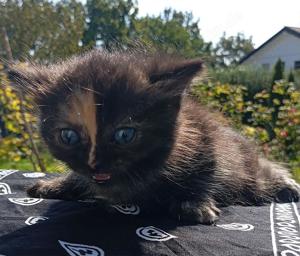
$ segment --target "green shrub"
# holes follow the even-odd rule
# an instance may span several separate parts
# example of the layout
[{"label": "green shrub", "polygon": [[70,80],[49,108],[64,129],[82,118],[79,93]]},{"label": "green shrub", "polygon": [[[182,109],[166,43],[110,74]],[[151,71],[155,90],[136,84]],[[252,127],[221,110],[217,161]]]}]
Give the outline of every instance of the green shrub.
[{"label": "green shrub", "polygon": [[[31,149],[29,145],[29,135],[24,126],[24,117],[29,122],[34,123],[34,119],[28,112],[24,113],[21,112],[20,100],[8,85],[8,81],[4,73],[0,73],[0,110],[1,120],[4,124],[6,136],[1,137],[0,150],[0,160],[3,160],[17,162],[22,158],[27,156],[32,157],[32,153]],[[24,103],[29,109],[31,107],[26,103]],[[36,134],[34,134],[34,140],[36,140]],[[4,132],[2,129],[2,135]]]},{"label": "green shrub", "polygon": [[[213,108],[221,111],[224,115],[229,117],[235,127],[241,130],[243,134],[257,141],[263,153],[269,158],[282,162],[288,163],[293,170],[297,178],[300,179],[300,92],[295,88],[294,84],[282,80],[275,83],[272,91],[268,90],[263,90],[255,94],[252,101],[243,101],[243,98],[247,97],[248,91],[247,87],[238,85],[234,86],[229,84],[208,82],[199,84],[194,86],[193,91],[198,98],[200,102]],[[279,101],[274,95],[281,96]]]},{"label": "green shrub", "polygon": [[250,99],[257,93],[265,89],[268,90],[272,83],[272,73],[262,68],[255,68],[244,66],[235,67],[215,70],[213,69],[209,70],[208,75],[209,73],[209,79],[213,82],[219,82],[223,84],[238,85],[242,85],[246,87],[248,92],[247,94],[247,98]]},{"label": "green shrub", "polygon": [[[3,71],[4,67],[0,65],[0,119],[1,123],[0,132],[0,168],[10,168],[31,169],[36,171],[53,170],[55,164],[57,165],[56,161],[50,156],[40,139],[37,132],[36,120],[32,114],[33,107],[27,99],[20,99],[9,85],[6,75]],[[36,151],[33,150],[33,144],[36,148]],[[62,170],[58,165],[57,170]]]},{"label": "green shrub", "polygon": [[292,74],[294,74],[295,84],[296,87],[299,91],[300,89],[300,69],[297,70],[293,72],[295,73]]}]

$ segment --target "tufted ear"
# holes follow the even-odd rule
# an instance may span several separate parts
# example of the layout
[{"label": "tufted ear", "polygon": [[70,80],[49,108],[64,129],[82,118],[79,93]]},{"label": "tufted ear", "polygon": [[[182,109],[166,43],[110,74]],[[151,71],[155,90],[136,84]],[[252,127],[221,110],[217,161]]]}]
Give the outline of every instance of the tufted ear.
[{"label": "tufted ear", "polygon": [[203,68],[203,63],[200,59],[184,60],[168,59],[164,61],[163,57],[159,63],[155,63],[149,75],[149,79],[150,83],[154,85],[158,88],[166,93],[170,93],[174,95],[182,94],[189,85],[191,81]]},{"label": "tufted ear", "polygon": [[23,94],[31,96],[34,100],[38,101],[41,97],[47,95],[50,86],[52,82],[53,77],[51,77],[50,71],[46,66],[42,66],[32,65],[25,63],[21,64],[16,64],[10,65],[8,71],[7,70],[9,80],[11,81],[12,87]]}]

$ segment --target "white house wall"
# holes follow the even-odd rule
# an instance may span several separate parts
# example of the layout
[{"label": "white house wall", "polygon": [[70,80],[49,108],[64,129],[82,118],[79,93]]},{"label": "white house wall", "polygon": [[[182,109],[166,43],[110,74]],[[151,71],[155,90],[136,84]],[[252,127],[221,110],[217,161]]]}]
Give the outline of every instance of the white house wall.
[{"label": "white house wall", "polygon": [[274,65],[279,58],[285,63],[285,70],[294,69],[295,61],[300,61],[300,38],[290,34],[285,31],[272,40],[259,50],[242,63],[248,65],[260,66],[264,65],[269,64],[270,68]]}]

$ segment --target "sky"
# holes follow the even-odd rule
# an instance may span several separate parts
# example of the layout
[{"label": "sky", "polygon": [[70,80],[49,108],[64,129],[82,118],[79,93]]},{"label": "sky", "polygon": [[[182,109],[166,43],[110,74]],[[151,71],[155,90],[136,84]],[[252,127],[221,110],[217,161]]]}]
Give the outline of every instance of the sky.
[{"label": "sky", "polygon": [[165,8],[170,7],[179,11],[191,11],[195,19],[199,19],[199,26],[201,30],[201,34],[205,41],[211,41],[215,44],[225,31],[227,36],[235,35],[239,32],[243,33],[248,37],[252,36],[256,48],[280,30],[285,26],[300,27],[300,0],[239,0],[138,0],[139,12],[139,16],[152,15],[157,15],[162,12]]}]

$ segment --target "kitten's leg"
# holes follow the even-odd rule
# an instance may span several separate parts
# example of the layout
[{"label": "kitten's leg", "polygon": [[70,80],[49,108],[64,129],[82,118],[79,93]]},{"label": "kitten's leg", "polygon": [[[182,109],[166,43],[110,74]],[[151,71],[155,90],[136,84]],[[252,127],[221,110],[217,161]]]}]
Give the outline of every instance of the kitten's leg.
[{"label": "kitten's leg", "polygon": [[212,224],[216,222],[219,218],[220,213],[221,211],[217,207],[213,199],[208,199],[205,201],[189,201],[177,202],[171,205],[170,209],[171,215],[181,221],[186,221],[199,223],[206,224]]},{"label": "kitten's leg", "polygon": [[83,199],[89,197],[91,194],[88,184],[84,179],[84,178],[74,173],[71,173],[65,176],[56,178],[49,180],[39,180],[36,184],[32,186],[27,189],[27,194],[31,197],[43,198],[56,199],[63,199],[67,200],[76,199]]}]

